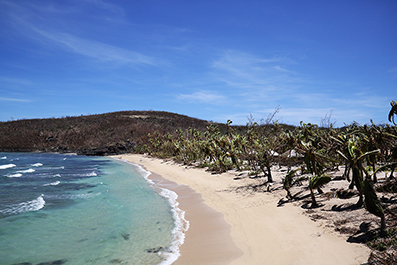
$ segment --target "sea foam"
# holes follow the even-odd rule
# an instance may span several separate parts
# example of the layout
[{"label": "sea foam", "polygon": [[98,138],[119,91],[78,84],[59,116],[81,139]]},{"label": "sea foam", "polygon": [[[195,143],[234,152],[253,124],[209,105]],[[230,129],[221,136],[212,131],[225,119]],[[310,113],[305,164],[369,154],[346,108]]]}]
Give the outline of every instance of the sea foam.
[{"label": "sea foam", "polygon": [[14,174],[10,174],[6,176],[9,178],[17,178],[22,176],[22,174],[21,173],[18,173]]},{"label": "sea foam", "polygon": [[180,256],[180,252],[179,248],[184,242],[185,237],[185,233],[189,228],[189,222],[185,218],[185,212],[178,207],[179,203],[177,202],[178,194],[170,190],[162,188],[160,195],[164,197],[168,200],[172,207],[172,211],[173,217],[175,221],[175,226],[172,232],[173,240],[170,247],[164,251],[158,253],[165,259],[158,265],[169,265],[174,263]]},{"label": "sea foam", "polygon": [[36,164],[32,164],[31,166],[35,167],[39,167],[44,165],[40,163],[34,163]]},{"label": "sea foam", "polygon": [[5,214],[19,214],[25,212],[33,211],[37,211],[43,208],[45,204],[45,201],[43,197],[43,193],[42,195],[35,199],[35,200],[24,202],[18,204],[12,205],[7,208],[3,210],[0,210],[0,213]]},{"label": "sea foam", "polygon": [[[189,222],[185,218],[185,212],[179,208],[178,209],[179,204],[177,201],[178,195],[173,191],[164,188],[160,188],[159,195],[167,199],[172,208],[172,212],[175,226],[172,232],[173,239],[171,245],[166,249],[158,253],[164,260],[158,265],[170,265],[176,261],[180,256],[180,252],[179,248],[184,242],[185,237],[185,233],[189,228]],[[146,170],[141,166],[137,164],[132,164],[139,170],[137,170],[148,182],[151,186],[155,186],[154,182],[148,178],[151,174],[151,172]]]},{"label": "sea foam", "polygon": [[60,184],[60,181],[56,181],[51,183],[45,184],[42,186],[55,186]]},{"label": "sea foam", "polygon": [[26,169],[28,170],[24,170],[16,171],[19,173],[31,173],[36,171],[33,169]]},{"label": "sea foam", "polygon": [[0,165],[0,169],[6,169],[11,168],[17,166],[14,164],[7,164],[5,165]]}]

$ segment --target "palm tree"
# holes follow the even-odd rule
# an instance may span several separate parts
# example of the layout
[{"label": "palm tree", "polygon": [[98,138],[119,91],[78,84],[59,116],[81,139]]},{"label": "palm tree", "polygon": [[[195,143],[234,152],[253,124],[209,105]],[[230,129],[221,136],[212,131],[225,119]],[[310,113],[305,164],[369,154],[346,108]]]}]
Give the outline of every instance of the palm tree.
[{"label": "palm tree", "polygon": [[389,121],[394,123],[396,126],[396,123],[394,121],[394,115],[396,115],[397,117],[397,102],[395,101],[391,101],[390,103],[392,108],[391,109],[389,113],[388,118]]},{"label": "palm tree", "polygon": [[315,189],[319,190],[321,186],[325,185],[326,184],[331,181],[331,179],[328,175],[322,174],[324,175],[313,175],[309,180],[309,186],[312,202],[312,208],[317,207],[318,207],[318,205],[314,195],[314,191]]},{"label": "palm tree", "polygon": [[309,186],[312,202],[312,207],[318,207],[314,194],[314,190],[317,189],[318,193],[321,194],[324,192],[321,189],[322,186],[331,181],[331,179],[328,175],[324,174],[324,170],[326,167],[326,163],[334,160],[323,154],[326,148],[326,144],[324,144],[324,140],[321,135],[317,130],[318,127],[316,125],[308,124],[301,123],[301,130],[297,137],[296,146],[297,151],[304,155],[304,162],[307,168],[312,175],[309,179]]},{"label": "palm tree", "polygon": [[386,222],[384,212],[379,200],[374,189],[372,181],[370,179],[366,178],[364,182],[364,186],[365,202],[364,200],[365,207],[369,212],[381,218],[381,225],[380,230],[381,230],[380,234],[383,235],[385,234],[386,224]]},{"label": "palm tree", "polygon": [[293,197],[290,191],[290,187],[291,189],[294,185],[298,184],[300,185],[303,180],[307,180],[307,177],[302,177],[304,176],[298,177],[296,176],[296,172],[300,169],[295,169],[290,171],[289,171],[283,180],[283,188],[286,190],[288,199],[292,199]]},{"label": "palm tree", "polygon": [[[355,185],[359,193],[359,200],[356,205],[360,208],[363,204],[363,177],[364,171],[368,175],[363,166],[363,163],[367,157],[372,155],[377,154],[381,151],[379,149],[365,152],[366,148],[364,145],[363,137],[355,134],[352,134],[347,142],[347,148],[346,146],[340,150],[337,150],[340,156],[348,162],[351,169],[352,169],[353,175],[351,186]],[[337,141],[340,139],[333,138]],[[339,143],[343,144],[342,142]]]}]

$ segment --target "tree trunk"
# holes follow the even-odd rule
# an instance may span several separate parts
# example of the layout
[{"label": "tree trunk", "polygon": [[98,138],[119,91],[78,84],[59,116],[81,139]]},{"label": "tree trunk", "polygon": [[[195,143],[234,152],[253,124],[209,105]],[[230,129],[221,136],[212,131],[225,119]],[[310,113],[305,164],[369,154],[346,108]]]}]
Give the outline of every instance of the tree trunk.
[{"label": "tree trunk", "polygon": [[271,171],[271,166],[266,166],[267,170],[268,183],[269,182],[273,183],[271,182],[273,182]]},{"label": "tree trunk", "polygon": [[351,190],[354,189],[355,184],[355,180],[354,177],[353,177],[349,186],[350,191]]},{"label": "tree trunk", "polygon": [[313,190],[310,188],[311,197],[312,201],[312,203],[311,207],[314,208],[318,206],[318,204],[317,204]]},{"label": "tree trunk", "polygon": [[387,234],[385,230],[386,230],[386,223],[385,216],[386,215],[382,214],[381,219],[380,234],[382,236],[386,236],[386,234]]},{"label": "tree trunk", "polygon": [[350,171],[350,167],[346,162],[345,169],[343,175],[343,177],[347,179],[347,181],[351,182],[350,181],[350,176],[349,178]]},{"label": "tree trunk", "polygon": [[291,194],[289,189],[286,189],[287,193],[287,197],[288,199],[292,199],[293,198],[292,194]]},{"label": "tree trunk", "polygon": [[356,207],[359,208],[361,208],[363,205],[364,201],[363,197],[363,193],[360,191],[359,195],[359,199],[357,203],[356,202]]},{"label": "tree trunk", "polygon": [[388,179],[391,180],[395,177],[393,175],[395,168],[395,166],[393,166],[391,170],[391,171],[390,175]]},{"label": "tree trunk", "polygon": [[373,183],[377,183],[377,177],[375,171],[376,170],[375,165],[375,161],[373,164],[373,173],[374,171],[373,178]]}]

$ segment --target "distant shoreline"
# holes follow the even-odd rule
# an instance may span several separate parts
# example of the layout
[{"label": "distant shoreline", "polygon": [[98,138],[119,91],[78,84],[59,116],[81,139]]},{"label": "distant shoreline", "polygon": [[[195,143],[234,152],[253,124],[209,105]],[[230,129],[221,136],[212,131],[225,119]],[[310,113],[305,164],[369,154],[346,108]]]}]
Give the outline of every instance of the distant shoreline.
[{"label": "distant shoreline", "polygon": [[153,174],[148,177],[174,191],[179,195],[178,200],[181,209],[186,212],[186,218],[190,223],[190,227],[186,234],[185,243],[180,247],[181,257],[173,264],[228,264],[235,265],[258,264],[347,264],[361,264],[367,261],[370,251],[365,245],[346,243],[346,238],[322,227],[302,214],[302,209],[289,204],[276,208],[279,198],[271,194],[263,193],[235,192],[235,188],[242,185],[244,179],[236,180],[233,171],[222,174],[212,174],[202,169],[191,168],[147,156],[135,154],[113,156],[140,165]]}]

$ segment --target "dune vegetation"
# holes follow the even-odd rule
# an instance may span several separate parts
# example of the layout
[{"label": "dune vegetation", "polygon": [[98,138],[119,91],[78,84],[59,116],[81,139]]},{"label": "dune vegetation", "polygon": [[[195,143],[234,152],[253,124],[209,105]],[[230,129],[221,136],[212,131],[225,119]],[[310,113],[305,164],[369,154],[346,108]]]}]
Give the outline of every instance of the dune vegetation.
[{"label": "dune vegetation", "polygon": [[[300,197],[294,188],[298,186],[310,193],[310,209],[321,209],[322,204],[317,201],[325,196],[339,198],[348,196],[356,198],[356,202],[347,209],[353,211],[364,208],[380,223],[376,229],[366,230],[360,241],[365,243],[374,251],[369,260],[375,264],[397,264],[397,182],[395,170],[397,166],[397,127],[394,119],[397,114],[397,103],[392,101],[388,118],[392,125],[377,125],[372,122],[366,125],[353,124],[340,128],[334,128],[329,116],[319,125],[301,122],[299,126],[291,126],[279,123],[273,119],[278,109],[264,121],[256,122],[252,116],[248,118],[247,126],[233,126],[230,120],[225,124],[215,123],[167,112],[149,111],[127,111],[76,117],[9,121],[0,123],[0,151],[16,151],[73,152],[85,155],[109,155],[127,153],[141,153],[164,159],[170,159],[188,166],[202,167],[217,173],[233,170],[237,172],[245,172],[253,178],[261,180],[255,187],[256,192],[271,191],[275,188],[283,187],[288,201],[299,201]],[[324,187],[337,180],[334,172],[343,170],[340,177],[348,183],[345,188],[331,191],[324,194]],[[279,186],[273,184],[272,170],[276,167],[287,169]],[[336,227],[337,232],[343,230]]]},{"label": "dune vegetation", "polygon": [[[374,264],[396,264],[397,260],[396,252],[397,248],[397,182],[394,172],[397,165],[397,127],[394,121],[394,117],[397,113],[397,104],[392,100],[392,108],[389,114],[389,121],[395,125],[376,125],[372,122],[368,125],[359,125],[355,123],[345,127],[336,129],[330,123],[328,128],[320,127],[315,124],[301,122],[300,126],[292,128],[280,125],[276,122],[266,126],[261,126],[251,119],[244,131],[237,131],[230,120],[226,124],[226,132],[222,133],[218,126],[210,124],[204,132],[191,127],[185,130],[177,129],[176,134],[169,133],[163,134],[156,132],[149,134],[148,142],[144,147],[144,152],[157,157],[167,159],[171,158],[177,162],[187,165],[207,168],[220,174],[229,170],[248,171],[252,176],[263,178],[262,185],[267,186],[269,192],[273,180],[271,168],[275,166],[286,166],[288,169],[282,181],[282,185],[286,192],[289,200],[296,199],[289,190],[296,185],[305,185],[310,192],[311,208],[322,207],[317,202],[316,198],[324,193],[322,187],[333,180],[330,173],[343,168],[344,172],[342,176],[349,184],[345,190],[337,190],[331,195],[335,197],[354,191],[358,201],[350,209],[359,209],[363,207],[370,213],[379,218],[380,224],[378,228],[367,232],[362,241],[372,248],[373,252],[370,258]],[[381,181],[378,176],[382,175]]]}]

